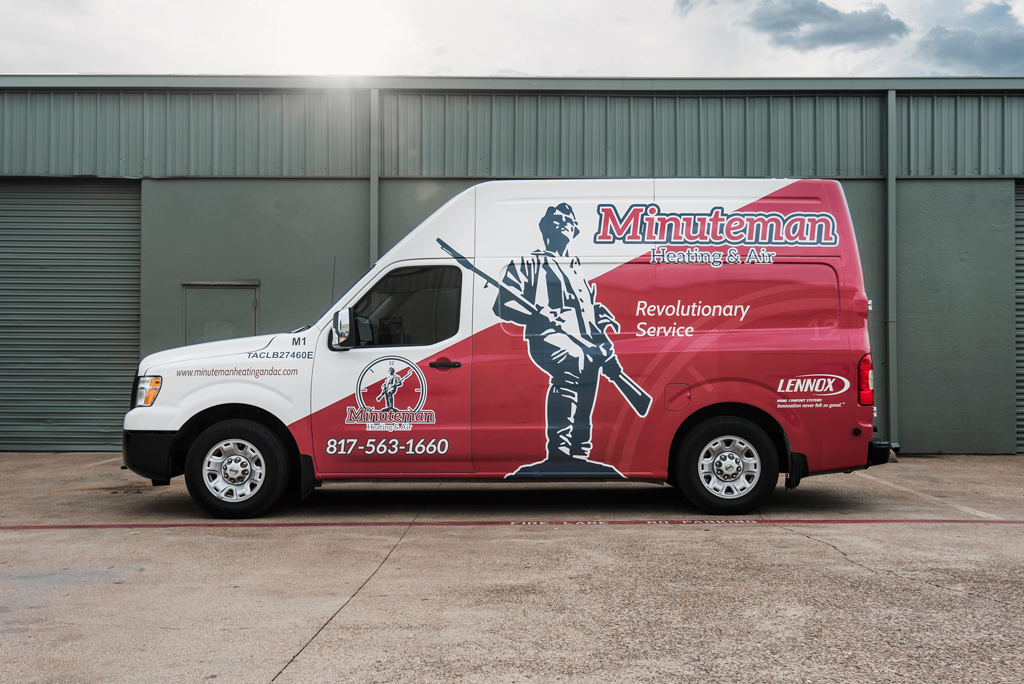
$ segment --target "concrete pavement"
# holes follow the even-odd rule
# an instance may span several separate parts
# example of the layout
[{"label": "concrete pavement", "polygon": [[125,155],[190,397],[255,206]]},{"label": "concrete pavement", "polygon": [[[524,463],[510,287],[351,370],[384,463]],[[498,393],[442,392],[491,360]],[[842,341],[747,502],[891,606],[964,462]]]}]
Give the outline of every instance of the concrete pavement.
[{"label": "concrete pavement", "polygon": [[7,682],[368,682],[821,681],[1020,682],[1024,677],[1024,569],[1024,458],[955,456],[908,458],[861,473],[808,478],[793,492],[780,488],[757,514],[714,521],[682,501],[672,487],[644,484],[328,484],[305,502],[286,505],[255,521],[214,521],[193,506],[180,478],[160,489],[119,468],[117,454],[0,454],[0,475],[7,488],[0,502],[0,680]]}]

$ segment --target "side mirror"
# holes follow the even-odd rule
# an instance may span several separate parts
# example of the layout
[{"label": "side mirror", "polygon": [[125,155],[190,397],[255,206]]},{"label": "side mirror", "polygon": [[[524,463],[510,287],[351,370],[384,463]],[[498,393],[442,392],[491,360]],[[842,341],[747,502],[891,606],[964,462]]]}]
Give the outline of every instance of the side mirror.
[{"label": "side mirror", "polygon": [[333,318],[332,327],[328,340],[328,345],[331,350],[336,351],[344,351],[358,344],[358,328],[351,325],[352,315],[350,309],[344,309],[336,311]]}]

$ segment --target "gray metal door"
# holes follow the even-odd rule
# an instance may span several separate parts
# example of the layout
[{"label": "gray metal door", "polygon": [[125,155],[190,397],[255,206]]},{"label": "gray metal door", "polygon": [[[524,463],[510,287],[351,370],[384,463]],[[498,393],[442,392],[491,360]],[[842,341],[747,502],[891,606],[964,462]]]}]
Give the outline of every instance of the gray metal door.
[{"label": "gray metal door", "polygon": [[0,181],[0,451],[119,450],[123,417],[128,408],[131,385],[139,361],[140,335],[141,187],[138,182],[48,181]]},{"label": "gray metal door", "polygon": [[1016,435],[1017,453],[1024,452],[1024,182],[1017,181],[1015,189],[1015,310],[1016,392]]}]

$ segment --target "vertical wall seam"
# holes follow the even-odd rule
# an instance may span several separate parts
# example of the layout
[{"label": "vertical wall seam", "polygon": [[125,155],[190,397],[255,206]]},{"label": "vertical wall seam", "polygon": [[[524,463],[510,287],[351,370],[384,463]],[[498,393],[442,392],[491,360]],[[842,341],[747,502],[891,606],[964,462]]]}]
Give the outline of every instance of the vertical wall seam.
[{"label": "vertical wall seam", "polygon": [[752,176],[750,147],[751,143],[751,137],[749,113],[749,96],[744,96],[743,144],[743,160],[744,176],[748,178]]},{"label": "vertical wall seam", "polygon": [[563,178],[567,176],[567,159],[568,155],[567,146],[567,127],[565,101],[565,96],[561,95],[559,99],[560,105],[560,113],[559,122],[560,130],[559,139],[560,137],[559,153],[560,157],[559,162],[559,175]]},{"label": "vertical wall seam", "polygon": [[512,118],[512,127],[513,139],[511,167],[514,175],[519,175],[520,170],[519,161],[519,148],[522,141],[520,126],[521,121],[519,93],[516,93],[513,103]]},{"label": "vertical wall seam", "polygon": [[211,94],[212,102],[211,101],[212,120],[211,124],[212,132],[212,144],[213,148],[212,152],[211,171],[211,175],[216,176],[221,175],[220,158],[220,121],[218,101],[218,93]]},{"label": "vertical wall seam", "polygon": [[649,157],[651,162],[650,169],[650,177],[655,178],[659,173],[660,169],[655,166],[655,154],[657,142],[656,139],[656,127],[657,97],[651,96],[651,106],[650,129],[651,131]]},{"label": "vertical wall seam", "polygon": [[886,217],[887,253],[886,272],[887,294],[886,312],[887,320],[887,380],[890,441],[898,448],[898,403],[897,380],[898,351],[897,340],[897,315],[896,210],[896,169],[897,157],[896,134],[897,127],[896,104],[896,90],[889,90],[887,94],[887,124]]},{"label": "vertical wall seam", "polygon": [[80,140],[79,132],[80,122],[80,113],[79,109],[80,93],[73,94],[72,111],[72,174],[79,175],[80,153],[79,152]]},{"label": "vertical wall seam", "polygon": [[964,155],[961,155],[960,146],[963,141],[963,137],[960,132],[961,119],[960,110],[961,102],[960,97],[958,94],[955,99],[954,107],[954,126],[953,130],[954,142],[954,176],[958,176],[962,175],[960,164],[961,160]]},{"label": "vertical wall seam", "polygon": [[1007,96],[1004,94],[1001,98],[1002,105],[1001,142],[1000,167],[998,171],[998,175],[1007,175],[1006,155],[1007,141],[1007,116],[1008,118]]},{"label": "vertical wall seam", "polygon": [[479,164],[472,161],[471,148],[474,152],[478,149],[474,141],[476,132],[475,128],[474,109],[473,110],[474,99],[472,93],[467,93],[465,115],[466,119],[465,134],[465,145],[466,155],[465,174],[471,173],[471,168],[474,172],[479,168]]},{"label": "vertical wall seam", "polygon": [[704,143],[705,127],[705,103],[703,97],[698,97],[698,133],[697,137],[698,145],[698,177],[704,177],[706,165],[705,162],[705,147]]},{"label": "vertical wall seam", "polygon": [[534,134],[535,142],[533,171],[532,176],[537,177],[541,175],[541,157],[542,159],[541,145],[542,109],[541,104],[543,100],[543,95],[538,94],[534,99],[536,106],[534,120]]},{"label": "vertical wall seam", "polygon": [[856,175],[865,175],[867,168],[867,117],[866,96],[859,97],[860,127],[860,143],[859,160],[855,168]]},{"label": "vertical wall seam", "polygon": [[150,108],[151,104],[148,91],[143,94],[143,106],[142,155],[142,167],[141,172],[144,177],[153,175],[150,164],[151,140],[150,142],[151,128],[151,115]]},{"label": "vertical wall seam", "polygon": [[165,110],[164,141],[163,168],[164,174],[167,174],[171,147],[170,139],[172,124],[170,113],[170,103],[171,97],[170,92],[166,92],[164,99]]},{"label": "vertical wall seam", "polygon": [[48,169],[47,173],[52,174],[57,173],[56,162],[57,152],[57,142],[56,137],[57,118],[55,115],[55,94],[51,92],[49,95],[49,136],[48,162]]},{"label": "vertical wall seam", "polygon": [[375,264],[379,257],[379,182],[380,152],[379,89],[370,89],[370,182],[369,249],[370,265]]},{"label": "vertical wall seam", "polygon": [[497,116],[496,97],[493,92],[491,95],[491,110],[490,114],[491,122],[491,129],[489,133],[490,137],[490,148],[491,152],[488,173],[496,175],[498,156]]},{"label": "vertical wall seam", "polygon": [[590,147],[588,134],[589,104],[589,98],[585,93],[582,98],[582,123],[580,139],[581,141],[581,160],[580,175],[587,176],[587,170],[591,168],[588,162],[588,152]]},{"label": "vertical wall seam", "polygon": [[196,153],[194,103],[194,94],[189,92],[189,104],[186,116],[186,124],[188,132],[188,160],[187,175],[195,175],[196,159]]},{"label": "vertical wall seam", "polygon": [[124,111],[124,91],[119,94],[118,123],[117,122],[118,131],[118,175],[123,178],[125,175],[125,161],[127,144],[126,135],[126,129]]},{"label": "vertical wall seam", "polygon": [[725,143],[726,131],[726,99],[724,96],[720,98],[719,113],[719,129],[720,133],[719,142],[719,149],[720,153],[718,163],[719,164],[717,177],[725,177],[726,173],[726,147]]},{"label": "vertical wall seam", "polygon": [[8,123],[6,112],[8,93],[0,93],[0,170],[5,174],[8,172],[7,167],[7,159],[11,141],[7,131]]},{"label": "vertical wall seam", "polygon": [[605,131],[604,138],[605,149],[604,150],[604,165],[603,177],[608,177],[610,165],[610,138],[611,134],[610,115],[610,96],[604,96],[604,102],[605,106],[604,127]]},{"label": "vertical wall seam", "polygon": [[233,117],[235,124],[234,128],[235,164],[232,175],[243,175],[244,164],[242,158],[242,151],[244,146],[239,138],[242,134],[243,128],[240,121],[239,106],[240,93],[236,92],[234,98],[234,110]]}]

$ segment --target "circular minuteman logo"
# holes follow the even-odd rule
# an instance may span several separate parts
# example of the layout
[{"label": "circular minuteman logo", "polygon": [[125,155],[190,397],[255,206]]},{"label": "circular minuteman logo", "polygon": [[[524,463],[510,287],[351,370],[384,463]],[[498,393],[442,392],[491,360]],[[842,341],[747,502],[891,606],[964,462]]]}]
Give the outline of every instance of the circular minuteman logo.
[{"label": "circular minuteman logo", "polygon": [[417,412],[421,410],[425,402],[427,394],[427,386],[425,378],[420,368],[406,359],[394,355],[374,360],[362,371],[357,381],[356,398],[360,408],[380,412],[388,411]]}]

